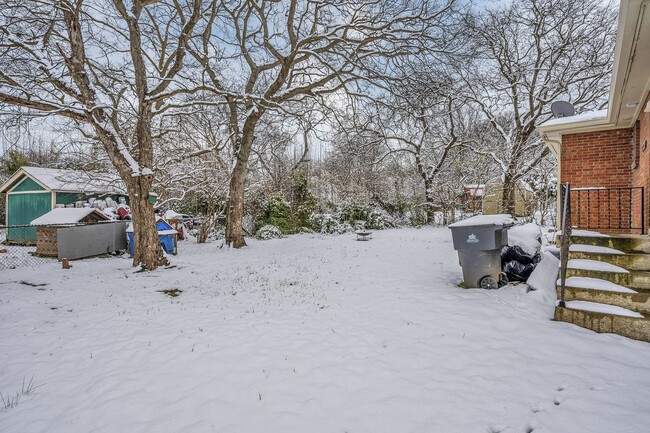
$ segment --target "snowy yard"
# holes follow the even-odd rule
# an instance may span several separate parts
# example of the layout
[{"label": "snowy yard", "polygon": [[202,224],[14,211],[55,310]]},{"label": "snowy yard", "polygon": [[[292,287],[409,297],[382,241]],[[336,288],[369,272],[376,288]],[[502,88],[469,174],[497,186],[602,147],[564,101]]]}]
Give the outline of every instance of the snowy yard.
[{"label": "snowy yard", "polygon": [[[448,228],[379,231],[370,242],[356,242],[354,235],[329,236],[303,235],[263,242],[252,240],[245,250],[222,250],[217,243],[202,245],[182,243],[173,269],[136,274],[126,258],[82,260],[66,271],[59,264],[0,271],[0,391],[5,399],[15,396],[32,377],[37,388],[7,410],[0,406],[0,433],[69,432],[258,432],[363,433],[452,432],[555,433],[568,432],[639,433],[647,431],[650,421],[650,345],[613,335],[600,335],[572,325],[550,321],[554,301],[548,293],[526,292],[525,284],[494,291],[460,289],[461,272]],[[172,298],[159,290],[181,289],[180,296]]]}]

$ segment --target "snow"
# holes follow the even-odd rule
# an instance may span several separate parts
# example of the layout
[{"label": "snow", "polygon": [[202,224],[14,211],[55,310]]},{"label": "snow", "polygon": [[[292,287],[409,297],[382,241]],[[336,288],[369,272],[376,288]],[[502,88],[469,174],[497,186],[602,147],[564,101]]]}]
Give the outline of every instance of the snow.
[{"label": "snow", "polygon": [[115,186],[110,186],[92,177],[91,174],[80,171],[25,166],[21,168],[23,170],[39,182],[50,190],[61,191],[65,191],[104,192],[110,192],[122,189]]},{"label": "snow", "polygon": [[609,254],[622,255],[625,253],[619,250],[607,247],[597,246],[582,244],[571,244],[569,250],[569,251],[574,252],[583,252],[605,254]]},{"label": "snow", "polygon": [[496,215],[480,215],[474,216],[458,222],[449,225],[450,228],[466,227],[471,226],[505,225],[515,224],[515,222],[511,215],[505,214],[498,214]]},{"label": "snow", "polygon": [[595,303],[591,302],[583,301],[571,301],[566,303],[566,307],[577,310],[588,311],[614,315],[638,318],[643,318],[643,315],[637,312],[620,307],[606,304]]},{"label": "snow", "polygon": [[556,296],[556,280],[560,261],[554,255],[549,252],[542,252],[540,261],[531,274],[526,282],[529,286],[537,290],[543,291],[549,294],[554,300]]},{"label": "snow", "polygon": [[118,152],[122,155],[124,159],[130,167],[132,171],[132,177],[136,177],[141,175],[141,169],[139,165],[129,151],[121,136],[108,118],[103,124],[103,128],[114,138]]},{"label": "snow", "polygon": [[56,208],[29,223],[32,225],[56,225],[75,224],[96,210],[92,208]]},{"label": "snow", "polygon": [[[571,276],[566,279],[565,285],[568,287],[591,289],[624,293],[638,293],[637,291],[614,283],[606,280],[588,277],[579,277]],[[561,285],[561,279],[557,279],[557,285]]]},{"label": "snow", "polygon": [[[159,235],[177,234],[178,232],[174,229],[167,223],[165,222],[170,228],[168,229],[158,229],[157,231]],[[126,229],[126,233],[131,233],[134,231],[133,224],[131,223],[130,222]],[[161,218],[157,217],[159,218],[155,218],[157,223]]]},{"label": "snow", "polygon": [[587,270],[620,273],[629,273],[629,271],[621,267],[608,263],[595,260],[581,259],[570,259],[567,264],[568,268]]},{"label": "snow", "polygon": [[[610,236],[599,232],[586,230],[572,230],[571,236],[575,236],[594,237],[610,237]],[[561,236],[561,232],[557,232],[559,236],[560,234]]]},{"label": "snow", "polygon": [[563,125],[574,123],[578,123],[599,120],[604,120],[607,118],[608,110],[606,109],[588,112],[587,112],[572,116],[552,119],[545,122],[540,126],[546,127],[550,126]]},{"label": "snow", "polygon": [[177,219],[182,217],[182,214],[180,214],[170,209],[166,211],[165,214],[164,218],[167,219]]},{"label": "snow", "polygon": [[524,250],[527,254],[534,255],[540,250],[541,245],[540,241],[542,233],[540,227],[533,223],[530,223],[513,227],[508,230],[508,246],[518,246]]},{"label": "snow", "polygon": [[581,187],[577,188],[571,188],[571,191],[581,191],[598,190],[606,190],[606,188],[604,187]]},{"label": "snow", "polygon": [[464,189],[467,194],[472,197],[482,197],[484,196],[485,184],[475,184],[471,185],[464,185]]},{"label": "snow", "polygon": [[[65,271],[56,263],[31,270],[0,271],[0,391],[5,396],[20,391],[24,377],[41,386],[14,407],[0,411],[0,433],[49,432],[236,432],[240,433],[333,432],[522,432],[534,429],[535,433],[631,433],[650,423],[647,404],[650,399],[650,345],[615,335],[599,334],[565,323],[549,320],[555,305],[522,285],[491,291],[461,289],[457,285],[462,278],[447,228],[375,231],[372,242],[357,242],[353,233],[338,236],[300,235],[269,241],[246,240],[250,246],[239,250],[220,248],[221,242],[205,244],[184,243],[181,254],[172,258],[175,268],[137,274],[127,258],[75,260],[73,268]],[[167,289],[184,290],[176,299],[157,291]],[[20,283],[46,284],[38,288]]]}]

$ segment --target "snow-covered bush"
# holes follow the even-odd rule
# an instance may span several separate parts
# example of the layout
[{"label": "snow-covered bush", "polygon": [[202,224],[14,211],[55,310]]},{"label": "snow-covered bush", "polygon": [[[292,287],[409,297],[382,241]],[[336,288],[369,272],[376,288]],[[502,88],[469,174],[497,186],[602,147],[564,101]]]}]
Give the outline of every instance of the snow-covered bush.
[{"label": "snow-covered bush", "polygon": [[326,234],[330,234],[334,233],[333,228],[337,223],[338,225],[338,220],[331,214],[320,214],[316,213],[311,215],[310,220],[310,224],[313,229],[317,232]]},{"label": "snow-covered bush", "polygon": [[281,230],[277,227],[272,225],[265,225],[258,230],[255,235],[256,238],[262,240],[266,240],[278,238],[282,238],[283,234]]},{"label": "snow-covered bush", "polygon": [[328,214],[312,214],[310,221],[313,229],[317,232],[325,234],[341,234],[355,230],[350,223],[346,221],[341,221],[340,215],[326,213]]},{"label": "snow-covered bush", "polygon": [[367,212],[366,222],[365,227],[369,229],[384,229],[389,228],[396,227],[396,223],[393,217],[387,212],[381,208],[376,207]]}]

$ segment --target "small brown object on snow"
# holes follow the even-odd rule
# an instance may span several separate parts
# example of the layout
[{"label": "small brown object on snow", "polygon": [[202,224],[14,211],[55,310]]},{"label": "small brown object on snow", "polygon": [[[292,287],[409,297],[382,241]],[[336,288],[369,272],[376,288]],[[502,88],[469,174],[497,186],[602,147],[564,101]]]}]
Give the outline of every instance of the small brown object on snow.
[{"label": "small brown object on snow", "polygon": [[371,239],[372,239],[372,232],[366,231],[358,231],[356,232],[357,236],[357,240],[360,241],[367,241]]},{"label": "small brown object on snow", "polygon": [[65,269],[70,269],[72,266],[67,258],[63,258],[62,261],[62,268]]},{"label": "small brown object on snow", "polygon": [[8,250],[6,249],[0,249],[0,254],[8,253]]}]

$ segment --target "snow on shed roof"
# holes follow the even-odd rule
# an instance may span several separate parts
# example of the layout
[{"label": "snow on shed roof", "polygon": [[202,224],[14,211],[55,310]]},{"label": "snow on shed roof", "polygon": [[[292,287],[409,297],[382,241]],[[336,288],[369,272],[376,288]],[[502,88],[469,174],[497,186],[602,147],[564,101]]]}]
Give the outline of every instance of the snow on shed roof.
[{"label": "snow on shed roof", "polygon": [[19,169],[11,178],[0,187],[0,192],[6,192],[19,182],[24,174],[30,177],[46,189],[57,191],[82,192],[111,192],[120,193],[124,190],[121,184],[116,184],[107,180],[97,178],[96,174],[88,173],[83,171],[24,166]]},{"label": "snow on shed roof", "polygon": [[108,220],[109,218],[105,216],[95,209],[93,208],[56,208],[29,223],[33,225],[57,225],[74,224],[80,221],[94,212],[97,220]]},{"label": "snow on shed roof", "polygon": [[90,174],[82,171],[44,168],[36,167],[22,167],[27,173],[43,184],[48,188],[52,190],[106,192],[116,188],[109,188],[109,185],[97,179]]}]

